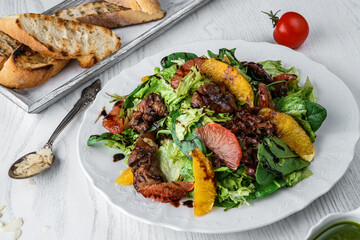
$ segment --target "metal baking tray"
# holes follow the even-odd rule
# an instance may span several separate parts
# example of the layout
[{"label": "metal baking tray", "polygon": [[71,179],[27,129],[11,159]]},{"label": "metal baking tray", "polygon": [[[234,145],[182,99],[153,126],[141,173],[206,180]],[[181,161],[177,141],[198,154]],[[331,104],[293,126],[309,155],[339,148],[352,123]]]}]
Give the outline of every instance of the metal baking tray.
[{"label": "metal baking tray", "polygon": [[[28,89],[12,89],[6,88],[0,85],[0,93],[5,96],[27,112],[32,113],[37,113],[54,103],[86,82],[121,60],[146,43],[151,40],[183,18],[187,16],[192,12],[211,1],[212,0],[159,0],[162,9],[167,12],[166,16],[162,19],[157,21],[120,28],[112,30],[121,38],[122,46],[118,51],[92,67],[87,69],[81,68],[76,60],[72,60],[60,73],[45,83],[37,87]],[[86,3],[92,1],[86,0],[67,0],[44,12],[44,14],[52,14],[58,11]]]}]

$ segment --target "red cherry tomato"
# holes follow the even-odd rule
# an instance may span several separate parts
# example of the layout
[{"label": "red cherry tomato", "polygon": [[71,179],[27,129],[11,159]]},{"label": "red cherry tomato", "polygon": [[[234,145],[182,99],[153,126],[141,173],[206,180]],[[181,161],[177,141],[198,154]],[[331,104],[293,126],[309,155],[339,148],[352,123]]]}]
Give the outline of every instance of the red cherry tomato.
[{"label": "red cherry tomato", "polygon": [[309,26],[305,18],[301,15],[295,12],[288,12],[282,15],[280,19],[276,16],[277,11],[274,15],[271,10],[268,14],[272,20],[275,28],[273,34],[273,38],[278,44],[286,46],[294,49],[300,46],[306,39],[309,33]]}]

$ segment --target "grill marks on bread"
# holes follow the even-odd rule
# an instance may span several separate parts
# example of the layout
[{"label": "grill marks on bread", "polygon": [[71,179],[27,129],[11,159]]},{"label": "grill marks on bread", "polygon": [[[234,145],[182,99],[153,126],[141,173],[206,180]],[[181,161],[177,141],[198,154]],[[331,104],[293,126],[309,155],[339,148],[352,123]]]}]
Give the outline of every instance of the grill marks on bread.
[{"label": "grill marks on bread", "polygon": [[60,17],[64,19],[71,20],[76,20],[84,23],[91,24],[108,28],[117,28],[161,19],[165,16],[165,12],[161,10],[151,14],[144,12],[140,10],[135,10],[104,1],[100,1],[96,2],[93,2],[60,11],[55,14],[55,16]]},{"label": "grill marks on bread", "polygon": [[[29,47],[35,51],[39,52],[47,56],[60,59],[69,59],[76,58],[79,60],[82,67],[89,67],[108,56],[119,49],[121,44],[119,38],[109,29],[101,27],[63,19],[57,17],[38,14],[27,13],[27,14],[16,15],[5,17],[0,20],[0,29]],[[90,57],[92,61],[87,61]]]}]

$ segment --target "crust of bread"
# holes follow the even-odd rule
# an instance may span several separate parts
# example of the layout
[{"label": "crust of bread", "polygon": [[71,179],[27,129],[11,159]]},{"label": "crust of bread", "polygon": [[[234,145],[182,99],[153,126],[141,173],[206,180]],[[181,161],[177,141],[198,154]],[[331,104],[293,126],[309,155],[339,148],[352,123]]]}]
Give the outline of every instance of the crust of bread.
[{"label": "crust of bread", "polygon": [[93,2],[60,11],[55,14],[55,16],[70,20],[76,20],[84,23],[89,24],[100,26],[108,28],[117,28],[146,22],[153,21],[160,19],[164,17],[166,13],[161,10],[155,13],[151,14],[140,11],[122,7],[115,4],[104,1],[97,2]]},{"label": "crust of bread", "polygon": [[116,4],[123,7],[130,8],[134,10],[142,11],[146,13],[153,14],[161,10],[159,1],[157,0],[105,0],[108,2]]},{"label": "crust of bread", "polygon": [[47,56],[58,59],[65,59],[80,58],[84,56],[93,55],[99,60],[103,59],[119,49],[121,45],[120,40],[111,30],[101,27],[63,19],[57,17],[38,14],[23,14],[4,17],[0,19],[0,30],[8,34],[22,43],[28,46],[35,51]]},{"label": "crust of bread", "polygon": [[35,87],[44,83],[50,78],[54,76],[66,66],[69,60],[52,59],[44,56],[32,50],[24,45],[22,45],[17,49],[16,49],[6,62],[3,68],[0,72],[0,84],[6,87],[19,89],[30,88]]},{"label": "crust of bread", "polygon": [[4,56],[0,56],[0,71],[2,69],[4,64],[8,59],[8,58]]}]

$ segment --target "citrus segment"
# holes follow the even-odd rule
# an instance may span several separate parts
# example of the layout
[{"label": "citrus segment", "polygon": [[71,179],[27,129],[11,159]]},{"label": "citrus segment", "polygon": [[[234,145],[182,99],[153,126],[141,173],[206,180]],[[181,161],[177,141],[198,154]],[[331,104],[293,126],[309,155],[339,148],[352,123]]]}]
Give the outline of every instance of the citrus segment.
[{"label": "citrus segment", "polygon": [[240,147],[239,143],[234,133],[219,124],[215,123],[211,123],[196,129],[196,133],[209,149],[215,153],[230,169],[235,170],[238,168],[240,161],[242,157],[242,151]]},{"label": "citrus segment", "polygon": [[196,148],[191,151],[189,155],[192,155],[193,163],[194,187],[194,216],[202,216],[209,212],[212,208],[215,200],[216,194],[216,186],[215,175],[212,166],[211,162],[206,158],[200,149]]},{"label": "citrus segment", "polygon": [[129,166],[126,170],[122,171],[120,175],[115,181],[115,183],[123,185],[129,185],[133,184],[134,179],[133,174],[130,167]]},{"label": "citrus segment", "polygon": [[266,120],[269,120],[275,127],[277,136],[303,159],[311,163],[315,155],[315,149],[309,137],[303,129],[298,123],[298,122],[289,115],[267,108],[262,108],[258,114]]},{"label": "citrus segment", "polygon": [[241,74],[238,70],[231,66],[227,64],[220,61],[213,59],[215,58],[211,58],[205,60],[200,67],[201,72],[216,82],[220,82],[224,83],[231,93],[233,93],[238,100],[243,104],[247,104],[251,107],[255,106],[254,105],[254,93],[251,86],[245,78]]}]

